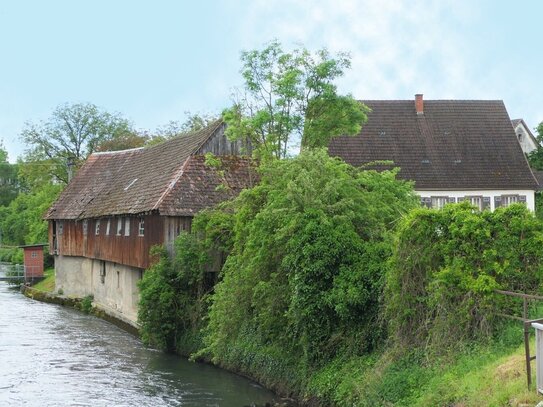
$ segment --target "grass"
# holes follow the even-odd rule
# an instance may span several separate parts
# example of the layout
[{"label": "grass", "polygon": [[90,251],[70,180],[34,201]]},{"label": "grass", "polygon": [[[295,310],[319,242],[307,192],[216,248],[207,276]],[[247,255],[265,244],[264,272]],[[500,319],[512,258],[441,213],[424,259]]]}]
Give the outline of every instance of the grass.
[{"label": "grass", "polygon": [[41,291],[49,292],[53,292],[55,289],[55,275],[54,268],[49,268],[44,271],[44,273],[45,279],[35,284],[33,287],[34,288]]},{"label": "grass", "polygon": [[[498,337],[486,344],[478,343],[466,344],[461,348],[439,359],[433,358],[421,350],[413,350],[402,355],[386,350],[380,354],[339,359],[328,364],[309,378],[308,393],[320,398],[325,405],[348,406],[416,406],[423,407],[446,406],[456,407],[503,406],[521,407],[535,406],[543,400],[535,391],[535,362],[532,362],[532,391],[527,389],[522,327],[519,323],[512,323],[505,326]],[[535,342],[532,336],[531,353],[535,355]]]}]

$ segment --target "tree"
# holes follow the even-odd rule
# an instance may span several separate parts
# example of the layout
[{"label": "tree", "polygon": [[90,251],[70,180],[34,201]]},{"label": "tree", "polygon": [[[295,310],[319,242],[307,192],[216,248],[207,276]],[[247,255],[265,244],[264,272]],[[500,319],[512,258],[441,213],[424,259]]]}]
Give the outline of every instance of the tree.
[{"label": "tree", "polygon": [[228,125],[227,134],[232,139],[248,139],[256,149],[257,154],[263,157],[283,158],[293,152],[293,148],[299,143],[301,148],[325,147],[331,138],[338,135],[353,135],[358,133],[366,118],[367,108],[351,96],[338,94],[334,81],[343,75],[345,69],[350,68],[350,57],[342,52],[333,57],[325,48],[313,54],[304,48],[297,49],[290,53],[283,51],[279,42],[273,41],[261,51],[256,50],[243,52],[241,58],[243,65],[241,72],[245,83],[243,91],[238,91],[233,106],[223,112],[223,117]]},{"label": "tree", "polygon": [[28,146],[26,153],[26,161],[42,164],[41,173],[46,173],[55,180],[67,183],[68,179],[66,161],[71,158],[77,166],[90,154],[99,149],[102,144],[122,139],[122,138],[134,133],[129,121],[116,113],[112,114],[102,110],[91,103],[61,104],[53,112],[50,118],[37,124],[32,122],[27,122],[21,134],[21,138]]},{"label": "tree", "polygon": [[150,137],[146,145],[148,146],[158,144],[164,141],[183,134],[195,131],[199,131],[218,119],[217,115],[209,114],[192,113],[188,111],[184,112],[187,116],[184,122],[170,120],[166,125],[158,127],[154,136]]},{"label": "tree", "polygon": [[19,188],[17,174],[17,165],[9,163],[7,151],[5,150],[2,142],[0,142],[0,206],[6,206],[17,196]]},{"label": "tree", "polygon": [[540,122],[536,129],[537,134],[536,139],[538,141],[538,145],[536,149],[528,154],[528,160],[531,168],[537,170],[543,170],[543,122]]}]

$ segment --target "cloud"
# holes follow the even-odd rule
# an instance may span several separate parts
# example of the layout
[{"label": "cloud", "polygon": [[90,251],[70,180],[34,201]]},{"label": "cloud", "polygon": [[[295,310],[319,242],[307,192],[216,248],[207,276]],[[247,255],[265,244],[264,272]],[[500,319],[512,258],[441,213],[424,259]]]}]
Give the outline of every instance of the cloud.
[{"label": "cloud", "polygon": [[279,39],[286,47],[300,42],[312,49],[326,47],[333,51],[350,51],[352,58],[352,68],[340,85],[341,89],[359,98],[411,98],[414,93],[429,92],[431,98],[467,98],[466,89],[470,89],[469,78],[469,66],[470,54],[461,37],[462,27],[473,20],[473,11],[453,1],[409,1],[387,0],[381,1],[361,0],[335,1],[331,0],[315,1],[305,0],[294,2],[284,0],[272,1],[258,0],[251,3],[244,28],[247,41],[246,47],[260,47],[262,43],[273,38]]}]

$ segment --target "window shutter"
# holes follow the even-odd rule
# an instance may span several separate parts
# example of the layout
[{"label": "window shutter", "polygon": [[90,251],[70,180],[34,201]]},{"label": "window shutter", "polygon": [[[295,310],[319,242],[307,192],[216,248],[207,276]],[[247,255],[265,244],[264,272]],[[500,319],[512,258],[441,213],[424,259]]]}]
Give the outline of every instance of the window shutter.
[{"label": "window shutter", "polygon": [[456,202],[456,198],[452,197],[449,197],[448,199],[448,203],[454,203]]},{"label": "window shutter", "polygon": [[494,199],[494,203],[495,209],[501,206],[502,201],[501,196],[495,196]]},{"label": "window shutter", "polygon": [[421,197],[421,205],[424,207],[430,208],[432,207],[432,203],[431,198],[427,197]]},{"label": "window shutter", "polygon": [[490,209],[490,205],[491,201],[490,197],[483,197],[483,201],[482,208],[484,210]]}]

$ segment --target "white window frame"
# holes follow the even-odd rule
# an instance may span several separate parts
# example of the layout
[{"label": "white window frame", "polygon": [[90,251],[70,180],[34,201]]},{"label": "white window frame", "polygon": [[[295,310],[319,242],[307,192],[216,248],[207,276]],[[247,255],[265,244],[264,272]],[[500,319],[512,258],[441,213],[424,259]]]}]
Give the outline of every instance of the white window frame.
[{"label": "white window frame", "polygon": [[145,225],[144,218],[140,218],[138,228],[138,236],[144,236],[145,232]]},{"label": "white window frame", "polygon": [[126,217],[125,219],[124,226],[124,236],[130,236],[130,217]]},{"label": "white window frame", "polygon": [[432,196],[431,199],[431,208],[436,209],[442,209],[448,202],[449,204],[449,197],[447,196]]},{"label": "white window frame", "polygon": [[111,220],[112,219],[108,218],[106,226],[106,233],[104,234],[109,235],[110,235]]},{"label": "white window frame", "polygon": [[118,219],[117,217],[117,230],[116,234],[117,236],[121,236],[122,234],[123,222],[123,218],[119,217]]}]

